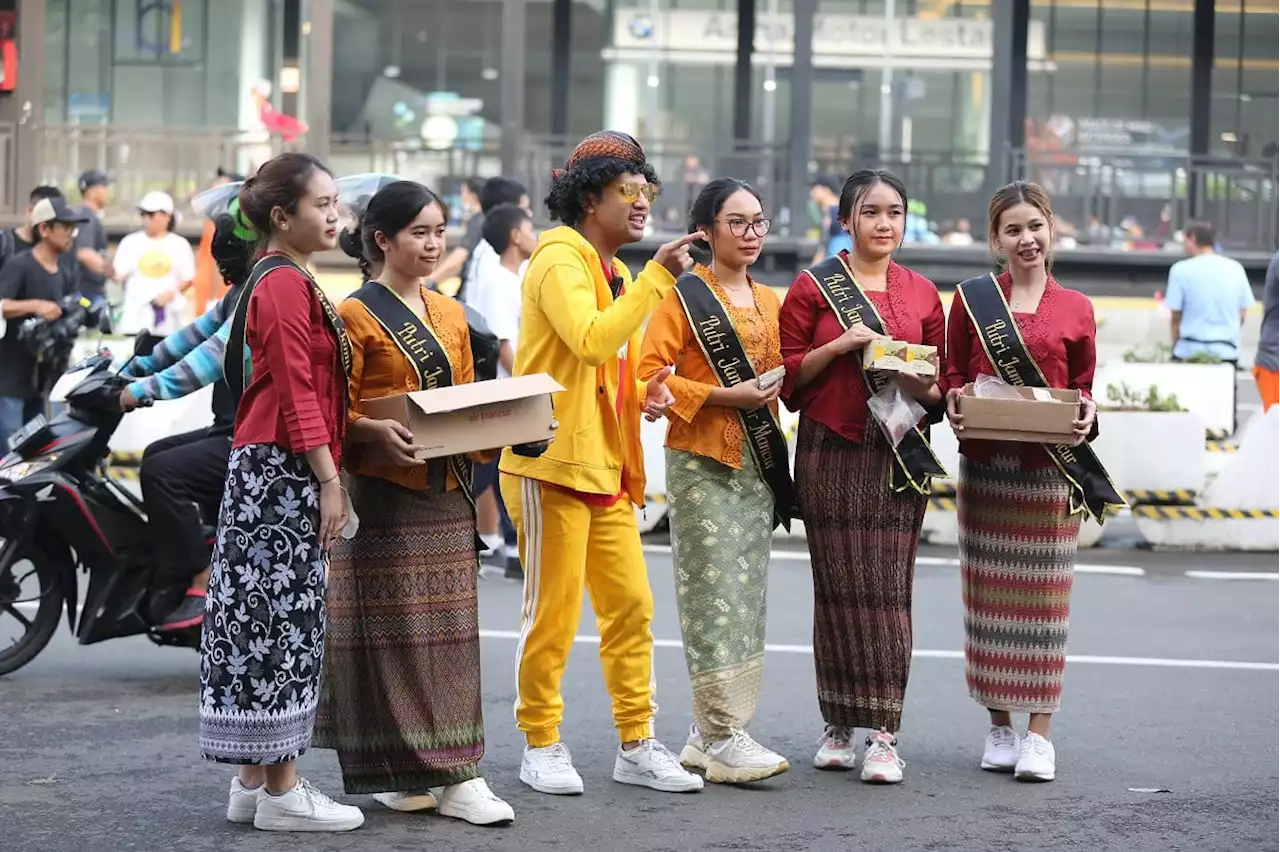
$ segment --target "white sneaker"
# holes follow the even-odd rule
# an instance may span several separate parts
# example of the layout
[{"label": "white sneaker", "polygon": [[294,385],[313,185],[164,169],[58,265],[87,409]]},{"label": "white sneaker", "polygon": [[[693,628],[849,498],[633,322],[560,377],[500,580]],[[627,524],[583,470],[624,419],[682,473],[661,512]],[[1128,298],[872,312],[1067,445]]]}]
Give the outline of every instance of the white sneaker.
[{"label": "white sneaker", "polygon": [[818,750],[813,760],[813,765],[818,769],[829,770],[850,771],[856,767],[856,753],[852,738],[853,729],[829,725],[820,739]]},{"label": "white sneaker", "polygon": [[987,736],[981,763],[981,769],[996,772],[1013,772],[1019,760],[1019,739],[1012,727],[991,725]]},{"label": "white sneaker", "polygon": [[227,813],[228,821],[239,824],[253,824],[259,800],[265,793],[265,787],[261,785],[251,789],[244,786],[236,775],[231,782]]},{"label": "white sneaker", "polygon": [[1015,769],[1015,777],[1017,781],[1038,782],[1054,781],[1056,772],[1056,753],[1053,745],[1048,739],[1029,731],[1021,741]]},{"label": "white sneaker", "polygon": [[710,762],[702,736],[696,724],[690,726],[688,739],[680,755],[680,762],[684,767],[706,770]]},{"label": "white sneaker", "polygon": [[866,747],[860,779],[868,783],[891,784],[900,783],[903,779],[903,768],[905,764],[896,751],[896,737],[883,729],[867,738]]},{"label": "white sneaker", "polygon": [[416,812],[435,809],[438,801],[430,791],[419,791],[417,792],[388,792],[373,794],[374,800],[388,808],[400,812]]},{"label": "white sneaker", "polygon": [[663,792],[683,793],[700,791],[705,786],[702,778],[685,770],[676,757],[665,746],[655,739],[650,738],[641,741],[635,749],[626,751],[619,747],[612,778],[620,783],[646,787]]},{"label": "white sneaker", "polygon": [[439,813],[444,816],[460,819],[475,825],[489,825],[512,822],[514,818],[513,808],[494,794],[482,778],[476,778],[462,783],[448,786],[444,788],[439,801]]},{"label": "white sneaker", "polygon": [[536,748],[526,746],[524,750],[519,777],[522,782],[539,792],[555,795],[578,795],[583,793],[583,782],[581,777],[573,767],[571,755],[567,746],[561,742],[548,747]]},{"label": "white sneaker", "polygon": [[349,831],[360,827],[364,821],[364,815],[358,808],[337,803],[321,792],[304,779],[299,778],[295,788],[277,796],[266,793],[259,800],[254,821],[255,828],[268,831],[335,832]]},{"label": "white sneaker", "polygon": [[741,784],[760,781],[789,771],[789,762],[783,757],[762,746],[743,730],[733,730],[729,739],[713,744],[706,751],[709,761],[705,780],[715,783]]}]

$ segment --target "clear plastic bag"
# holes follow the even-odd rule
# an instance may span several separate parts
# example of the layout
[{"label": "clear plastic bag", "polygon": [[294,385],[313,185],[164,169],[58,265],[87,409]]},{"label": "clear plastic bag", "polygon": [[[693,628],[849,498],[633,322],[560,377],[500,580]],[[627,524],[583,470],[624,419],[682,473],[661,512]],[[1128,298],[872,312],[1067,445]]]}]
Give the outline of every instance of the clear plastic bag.
[{"label": "clear plastic bag", "polygon": [[[991,399],[1025,399],[1018,389],[996,376],[983,374],[979,376],[974,383],[974,395],[980,398]],[[1054,398],[1048,389],[1042,388],[1029,388],[1032,394],[1032,398],[1038,401],[1053,401]]]},{"label": "clear plastic bag", "polygon": [[996,376],[983,374],[978,376],[973,385],[974,396],[985,399],[1020,399],[1021,396],[1016,388]]},{"label": "clear plastic bag", "polygon": [[919,402],[903,393],[901,388],[896,382],[892,382],[868,400],[870,411],[882,428],[891,445],[896,448],[904,438],[925,416],[926,412]]}]

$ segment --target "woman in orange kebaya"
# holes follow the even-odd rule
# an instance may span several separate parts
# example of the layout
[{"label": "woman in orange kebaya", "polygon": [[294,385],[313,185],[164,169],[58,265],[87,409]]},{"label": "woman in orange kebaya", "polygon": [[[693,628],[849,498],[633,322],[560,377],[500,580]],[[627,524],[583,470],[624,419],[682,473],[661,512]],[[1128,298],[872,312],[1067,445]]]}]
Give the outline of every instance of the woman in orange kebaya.
[{"label": "woman in orange kebaya", "polygon": [[770,226],[755,190],[742,181],[724,177],[706,185],[692,206],[688,232],[706,235],[696,245],[711,251],[709,265],[700,264],[678,279],[675,289],[665,295],[647,328],[639,370],[641,381],[675,370],[665,383],[675,400],[669,411],[666,458],[677,596],[687,664],[692,682],[695,722],[680,758],[685,765],[706,769],[707,781],[725,783],[758,781],[788,771],[788,760],[757,743],[746,731],[754,714],[763,672],[767,574],[773,527],[791,517],[791,487],[787,446],[776,417],[782,359],[778,331],[779,299],[770,288],[753,283],[746,270],[758,258]]}]

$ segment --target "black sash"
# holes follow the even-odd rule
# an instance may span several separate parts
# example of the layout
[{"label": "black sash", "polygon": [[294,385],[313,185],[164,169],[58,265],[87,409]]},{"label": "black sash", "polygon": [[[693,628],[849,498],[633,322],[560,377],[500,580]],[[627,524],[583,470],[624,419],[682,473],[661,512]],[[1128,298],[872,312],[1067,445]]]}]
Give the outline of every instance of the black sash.
[{"label": "black sash", "polygon": [[[232,323],[223,363],[223,377],[230,391],[232,401],[237,408],[250,379],[246,351],[246,335],[247,315],[251,298],[262,278],[270,272],[281,268],[292,267],[306,277],[317,295],[329,325],[336,336],[344,377],[349,377],[352,363],[352,352],[343,321],[330,301],[310,273],[286,256],[273,254],[259,260],[238,294],[232,317]],[[346,404],[351,404],[344,391],[343,398]]]},{"label": "black sash", "polygon": [[[699,347],[722,387],[728,388],[743,382],[754,381],[757,376],[724,306],[709,286],[696,274],[689,272],[680,276],[675,288]],[[774,501],[774,526],[780,524],[789,531],[794,508],[794,491],[789,469],[789,455],[787,442],[778,422],[767,407],[738,411],[752,453],[761,474],[773,493]]]},{"label": "black sash", "polygon": [[[861,290],[841,256],[835,255],[804,272],[811,278],[845,330],[860,322],[875,333],[888,334],[874,305]],[[917,425],[903,437],[897,448],[891,447],[897,464],[891,469],[890,487],[897,494],[910,488],[922,494],[929,494],[931,477],[946,477],[947,473],[933,452],[924,432]],[[867,387],[868,395],[873,396],[889,385],[891,378],[883,372],[866,370],[859,359],[859,370]],[[868,418],[876,419],[868,410]]]},{"label": "black sash", "polygon": [[[369,281],[350,296],[364,305],[398,347],[417,373],[421,391],[453,386],[454,382],[454,369],[444,346],[429,325],[424,325],[414,311],[385,286],[375,281]],[[463,455],[449,456],[448,463],[473,510],[475,505],[473,492],[474,470],[472,462]]]},{"label": "black sash", "polygon": [[[986,355],[999,378],[1015,386],[1049,388],[1044,375],[1030,354],[1001,288],[992,275],[975,277],[957,285],[957,294],[976,330]],[[1046,444],[1042,446],[1072,486],[1071,513],[1085,511],[1101,524],[1108,512],[1127,506],[1125,498],[1120,495],[1091,447],[1084,443],[1078,446]]]}]

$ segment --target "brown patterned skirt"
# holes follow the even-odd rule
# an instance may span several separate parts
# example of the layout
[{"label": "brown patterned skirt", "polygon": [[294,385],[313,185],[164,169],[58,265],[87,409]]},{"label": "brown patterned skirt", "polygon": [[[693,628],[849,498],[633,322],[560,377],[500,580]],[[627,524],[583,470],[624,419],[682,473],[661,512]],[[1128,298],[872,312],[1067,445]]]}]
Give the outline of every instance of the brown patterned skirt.
[{"label": "brown patterned skirt", "polygon": [[898,730],[908,678],[912,649],[912,592],[915,558],[928,497],[911,490],[896,494],[889,487],[890,472],[895,460],[881,430],[872,427],[864,444],[853,443],[824,426],[802,416],[797,440],[796,485],[811,556],[814,582],[814,648],[820,710],[826,723],[838,727]]},{"label": "brown patterned skirt", "polygon": [[328,627],[321,704],[316,723],[315,746],[337,749],[347,794],[414,791],[464,782],[478,776],[477,764],[484,752],[476,582],[475,513],[461,491],[412,491],[377,478],[353,476],[349,492],[361,526],[355,538],[334,548],[327,591]]}]

